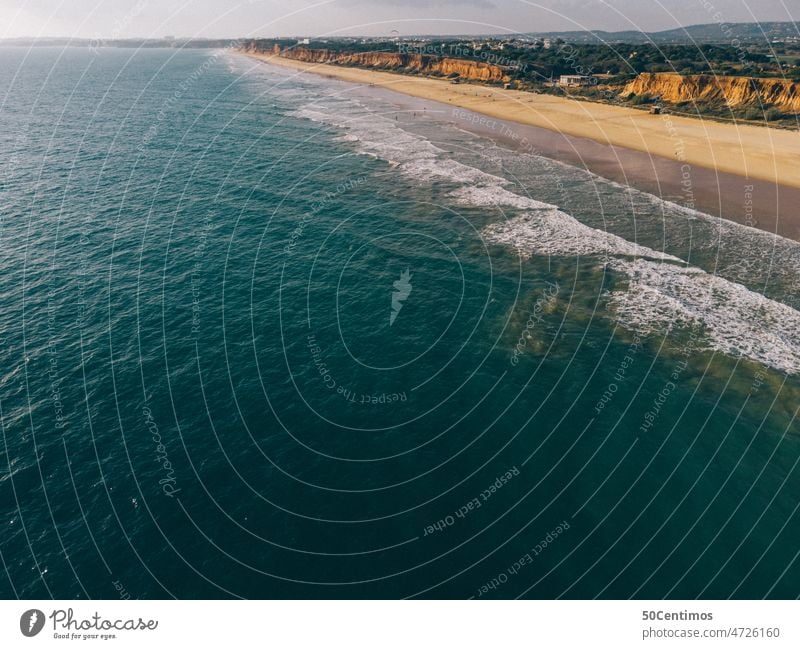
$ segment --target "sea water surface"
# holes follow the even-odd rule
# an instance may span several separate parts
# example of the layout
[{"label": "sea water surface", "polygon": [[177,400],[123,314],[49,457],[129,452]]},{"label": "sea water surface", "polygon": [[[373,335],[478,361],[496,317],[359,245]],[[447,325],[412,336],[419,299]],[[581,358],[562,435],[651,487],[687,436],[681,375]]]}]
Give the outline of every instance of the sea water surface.
[{"label": "sea water surface", "polygon": [[0,595],[7,598],[392,598],[797,597],[800,591],[797,409],[800,368],[800,244],[694,211],[552,160],[469,134],[450,109],[416,111],[335,81],[269,66],[225,50],[2,49],[0,271]]}]

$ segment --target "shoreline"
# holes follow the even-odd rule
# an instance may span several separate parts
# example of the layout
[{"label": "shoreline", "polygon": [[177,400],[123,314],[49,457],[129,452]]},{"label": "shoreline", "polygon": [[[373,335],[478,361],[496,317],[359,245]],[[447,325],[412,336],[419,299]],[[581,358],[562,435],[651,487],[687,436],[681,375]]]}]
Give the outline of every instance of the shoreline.
[{"label": "shoreline", "polygon": [[606,178],[689,208],[800,241],[800,133],[760,126],[732,125],[685,117],[652,115],[633,109],[513,90],[503,90],[472,84],[451,84],[446,81],[386,72],[301,62],[269,55],[246,52],[246,56],[263,62],[352,84],[352,93],[380,94],[411,110],[427,109],[470,133],[496,140],[513,149],[541,155],[579,167]]}]

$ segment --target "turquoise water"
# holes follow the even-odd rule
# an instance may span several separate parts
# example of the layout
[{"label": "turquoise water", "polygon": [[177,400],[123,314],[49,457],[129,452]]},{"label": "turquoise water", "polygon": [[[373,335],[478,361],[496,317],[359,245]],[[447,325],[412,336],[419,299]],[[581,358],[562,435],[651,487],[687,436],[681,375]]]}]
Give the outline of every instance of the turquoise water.
[{"label": "turquoise water", "polygon": [[39,49],[0,50],[3,94],[0,352],[0,514],[0,596],[30,598],[380,597],[527,598],[798,597],[798,385],[800,338],[797,286],[800,244],[712,218],[531,153],[518,153],[467,132],[452,110],[407,110],[392,100],[321,78],[302,78],[225,51]]}]

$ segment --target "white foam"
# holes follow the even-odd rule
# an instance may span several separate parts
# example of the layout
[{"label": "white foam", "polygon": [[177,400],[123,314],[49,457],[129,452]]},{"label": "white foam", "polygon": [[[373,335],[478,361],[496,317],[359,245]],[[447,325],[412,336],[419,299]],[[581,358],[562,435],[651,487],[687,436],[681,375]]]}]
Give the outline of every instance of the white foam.
[{"label": "white foam", "polygon": [[745,357],[787,373],[800,373],[800,312],[736,283],[693,267],[685,268],[643,260],[630,261],[617,259],[610,262],[612,268],[629,276],[628,290],[611,292],[611,305],[620,323],[629,328],[644,334],[668,330],[675,326],[702,326],[704,334],[702,346],[737,357]]},{"label": "white foam", "polygon": [[398,127],[393,120],[375,113],[358,111],[359,104],[354,102],[344,111],[340,105],[331,110],[318,105],[304,107],[294,112],[295,116],[331,125],[347,130],[347,140],[356,143],[358,153],[375,157],[396,165],[402,173],[416,179],[438,179],[461,183],[492,185],[502,185],[508,182],[504,179],[442,156],[445,152],[423,137],[412,134]]},{"label": "white foam", "polygon": [[693,208],[605,179],[590,172],[585,172],[592,178],[629,195],[636,200],[640,200],[662,213],[667,225],[671,219],[684,218],[691,226],[691,246],[694,251],[708,250],[716,253],[718,264],[715,273],[736,281],[746,281],[751,285],[779,285],[785,295],[784,300],[794,305],[792,297],[800,293],[800,243],[781,235],[727,219],[713,216]]},{"label": "white foam", "polygon": [[613,234],[586,226],[569,215],[556,209],[527,213],[507,221],[491,224],[481,232],[486,240],[513,246],[524,258],[532,255],[583,256],[593,255],[602,256],[629,256],[681,263],[679,258],[624,239]]},{"label": "white foam", "polygon": [[[711,251],[717,253],[719,266],[714,271],[735,281],[745,281],[752,286],[776,285],[778,279],[787,302],[793,304],[792,296],[800,293],[800,242],[749,225],[710,215],[695,208],[662,198],[608,179],[587,170],[569,164],[527,153],[513,152],[493,144],[491,150],[493,154],[514,162],[526,159],[533,165],[543,164],[552,169],[558,169],[558,178],[581,184],[591,183],[597,191],[612,189],[615,194],[627,195],[630,199],[630,207],[638,219],[657,219],[662,222],[659,227],[667,229],[678,220],[684,221],[690,228],[686,235],[693,251]],[[742,211],[745,197],[742,193]]]},{"label": "white foam", "polygon": [[513,193],[500,185],[492,185],[488,186],[470,186],[459,189],[450,194],[458,203],[481,207],[497,207],[506,206],[523,210],[557,210],[558,206]]},{"label": "white foam", "polygon": [[[701,345],[737,357],[744,357],[785,372],[800,373],[800,312],[753,291],[735,282],[686,265],[680,258],[630,241],[612,233],[587,226],[554,205],[516,194],[507,188],[511,183],[505,179],[442,156],[445,152],[426,139],[403,130],[394,121],[373,113],[354,114],[355,102],[348,102],[347,109],[326,110],[322,107],[307,107],[296,111],[295,115],[348,130],[343,137],[355,144],[358,153],[373,156],[394,164],[400,172],[416,179],[441,179],[462,185],[449,196],[462,205],[513,209],[516,215],[485,227],[482,234],[486,240],[514,247],[521,255],[602,256],[612,269],[628,277],[628,289],[611,292],[610,307],[622,326],[645,334],[668,330],[675,326],[703,328],[704,334]],[[667,208],[715,227],[719,238],[709,245],[719,245],[722,240],[732,246],[743,238],[763,252],[766,242],[795,259],[800,247],[796,242],[713,217],[603,179],[609,183],[654,203],[662,209]]]}]

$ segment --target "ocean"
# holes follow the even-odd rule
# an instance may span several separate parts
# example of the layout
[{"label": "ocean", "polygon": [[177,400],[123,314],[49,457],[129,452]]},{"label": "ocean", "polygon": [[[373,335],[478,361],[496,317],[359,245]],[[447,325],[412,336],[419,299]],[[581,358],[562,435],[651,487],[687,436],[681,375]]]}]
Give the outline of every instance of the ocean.
[{"label": "ocean", "polygon": [[800,594],[797,406],[800,368],[800,243],[742,225],[612,182],[580,168],[471,132],[464,111],[407,107],[389,95],[260,63],[226,50],[3,48],[2,61],[0,392],[0,596],[7,598],[795,598]]}]

